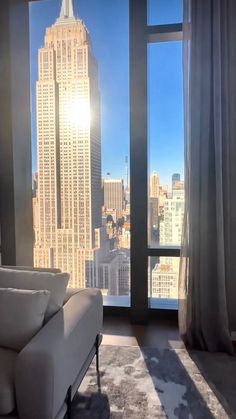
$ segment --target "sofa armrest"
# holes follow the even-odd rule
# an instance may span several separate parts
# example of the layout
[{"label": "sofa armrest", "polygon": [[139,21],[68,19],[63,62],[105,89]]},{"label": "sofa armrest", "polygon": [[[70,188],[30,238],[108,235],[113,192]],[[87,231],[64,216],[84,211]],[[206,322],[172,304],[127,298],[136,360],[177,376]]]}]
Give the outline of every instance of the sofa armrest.
[{"label": "sofa armrest", "polygon": [[85,289],[79,291],[71,297],[67,303],[60,309],[18,355],[15,378],[17,406],[20,418],[25,419],[54,419],[62,406],[69,386],[73,384],[95,342],[96,337],[102,330],[102,320],[103,312],[101,291],[94,289]]}]

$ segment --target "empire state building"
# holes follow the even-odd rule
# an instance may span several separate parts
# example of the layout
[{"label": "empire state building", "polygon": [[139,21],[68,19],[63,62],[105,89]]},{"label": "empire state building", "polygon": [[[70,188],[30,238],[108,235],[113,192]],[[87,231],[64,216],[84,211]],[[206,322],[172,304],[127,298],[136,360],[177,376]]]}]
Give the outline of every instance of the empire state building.
[{"label": "empire state building", "polygon": [[54,24],[46,30],[44,47],[38,50],[38,79],[36,89],[37,113],[38,180],[38,222],[35,228],[35,245],[34,252],[35,266],[42,267],[56,267],[71,273],[71,286],[94,286],[93,263],[96,256],[95,230],[101,226],[101,207],[102,203],[101,188],[101,144],[100,121],[100,98],[98,86],[98,75],[97,64],[92,52],[89,34],[84,23],[74,16],[72,0],[62,0],[60,15]]}]

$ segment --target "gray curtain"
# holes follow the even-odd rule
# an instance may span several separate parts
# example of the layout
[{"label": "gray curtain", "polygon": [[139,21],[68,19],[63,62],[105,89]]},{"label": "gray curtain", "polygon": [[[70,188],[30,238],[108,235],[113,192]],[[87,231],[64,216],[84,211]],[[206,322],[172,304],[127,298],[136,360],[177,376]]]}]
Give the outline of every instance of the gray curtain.
[{"label": "gray curtain", "polygon": [[184,44],[183,48],[184,62],[185,116],[185,212],[179,286],[179,320],[180,332],[186,344],[192,347],[210,351],[223,351],[233,353],[230,332],[230,318],[232,310],[236,310],[236,292],[232,300],[232,292],[236,290],[235,248],[236,226],[236,170],[236,46],[236,0],[184,0]]}]

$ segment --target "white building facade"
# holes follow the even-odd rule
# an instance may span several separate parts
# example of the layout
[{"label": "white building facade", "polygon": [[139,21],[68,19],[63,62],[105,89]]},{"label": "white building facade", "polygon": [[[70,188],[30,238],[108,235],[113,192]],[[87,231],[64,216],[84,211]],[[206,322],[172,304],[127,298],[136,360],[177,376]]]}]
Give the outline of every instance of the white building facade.
[{"label": "white building facade", "polygon": [[95,281],[88,279],[93,277],[94,263],[96,259],[95,236],[95,229],[101,226],[102,193],[101,188],[101,144],[100,121],[100,96],[98,86],[97,63],[92,53],[90,40],[88,32],[83,22],[74,16],[72,0],[63,0],[60,15],[54,25],[46,30],[44,47],[39,49],[38,58],[38,78],[36,91],[37,111],[38,178],[38,206],[39,210],[37,238],[34,250],[34,260],[35,266],[44,267],[57,267],[71,274],[71,286],[93,286]]}]

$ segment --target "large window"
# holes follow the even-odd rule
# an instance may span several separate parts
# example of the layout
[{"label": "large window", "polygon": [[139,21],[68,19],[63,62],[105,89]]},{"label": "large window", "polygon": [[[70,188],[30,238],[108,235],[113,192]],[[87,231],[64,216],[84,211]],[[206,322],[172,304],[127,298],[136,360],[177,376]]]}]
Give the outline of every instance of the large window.
[{"label": "large window", "polygon": [[[183,145],[183,112],[182,59],[182,44],[180,40],[170,42],[162,42],[149,44],[148,49],[148,141],[149,145],[148,208],[148,245],[152,248],[174,248],[181,245],[184,209],[184,185],[183,162],[184,158]],[[150,265],[151,285],[151,305],[163,308],[177,308],[178,292],[178,269],[179,265],[174,257],[167,257],[163,256],[158,258],[154,266]],[[157,293],[159,280],[161,285]]]},{"label": "large window", "polygon": [[34,266],[47,267],[57,267],[71,273],[70,287],[99,287],[103,292],[105,304],[126,306],[131,304],[134,320],[144,320],[147,316],[148,307],[177,308],[178,269],[184,206],[182,74],[182,0],[121,0],[117,1],[97,0],[41,0],[30,2],[30,41],[33,166],[34,183],[33,194],[34,228]]},{"label": "large window", "polygon": [[105,303],[113,305],[129,305],[130,285],[130,235],[129,138],[129,65],[128,0],[109,2],[105,0],[44,0],[30,3],[30,41],[33,153],[33,172],[34,180],[33,201],[35,242],[34,249],[34,266],[59,268],[70,273],[70,287],[98,287],[102,290]]},{"label": "large window", "polygon": [[[179,260],[184,210],[184,177],[183,168],[184,164],[183,139],[182,54],[182,0],[143,0],[139,2],[130,0],[131,48],[131,149],[131,202],[132,234],[131,243],[132,313],[134,318],[144,322],[148,314],[148,308],[178,309],[178,292]],[[141,204],[136,208],[137,200]],[[143,63],[137,67],[137,62]]]}]

